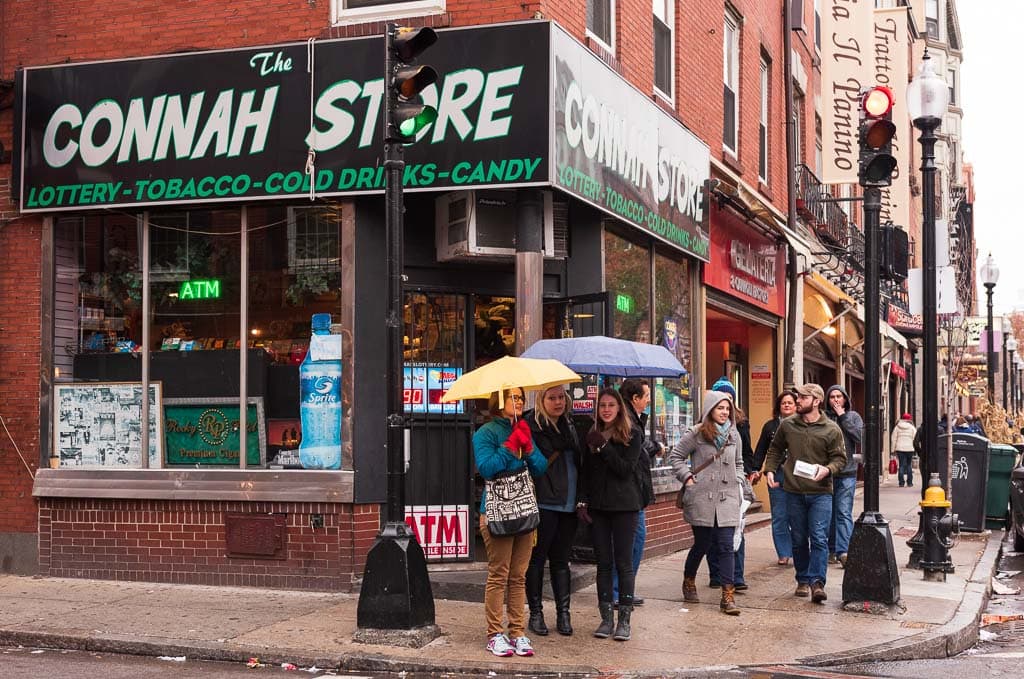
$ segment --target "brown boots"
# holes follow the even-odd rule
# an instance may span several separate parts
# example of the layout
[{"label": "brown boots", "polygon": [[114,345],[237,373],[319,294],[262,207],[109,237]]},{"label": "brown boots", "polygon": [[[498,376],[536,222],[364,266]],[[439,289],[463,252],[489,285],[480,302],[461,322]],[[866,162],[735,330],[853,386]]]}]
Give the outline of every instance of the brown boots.
[{"label": "brown boots", "polygon": [[684,602],[691,603],[700,603],[700,602],[695,581],[695,577],[684,577],[682,585],[682,590]]},{"label": "brown boots", "polygon": [[735,589],[734,585],[723,585],[720,605],[720,609],[724,614],[737,616],[740,614],[740,610],[735,603]]}]

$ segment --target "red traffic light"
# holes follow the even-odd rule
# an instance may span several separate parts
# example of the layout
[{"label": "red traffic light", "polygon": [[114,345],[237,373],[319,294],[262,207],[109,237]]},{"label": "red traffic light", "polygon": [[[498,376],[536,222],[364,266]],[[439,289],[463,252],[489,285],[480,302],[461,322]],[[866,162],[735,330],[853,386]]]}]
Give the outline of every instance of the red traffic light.
[{"label": "red traffic light", "polygon": [[894,96],[892,92],[888,87],[882,86],[875,86],[868,89],[864,94],[861,101],[862,109],[867,116],[874,118],[878,118],[886,115],[892,108],[894,104]]}]

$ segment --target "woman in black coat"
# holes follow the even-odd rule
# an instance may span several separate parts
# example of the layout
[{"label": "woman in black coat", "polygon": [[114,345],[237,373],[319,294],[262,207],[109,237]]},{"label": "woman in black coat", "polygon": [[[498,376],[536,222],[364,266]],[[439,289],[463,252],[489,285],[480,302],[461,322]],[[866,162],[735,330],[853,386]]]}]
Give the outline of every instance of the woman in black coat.
[{"label": "woman in black coat", "polygon": [[[602,622],[593,634],[600,639],[613,635],[616,640],[624,641],[630,639],[630,618],[633,607],[634,577],[632,562],[632,548],[639,512],[643,505],[641,486],[636,470],[641,450],[641,435],[632,425],[625,409],[625,405],[617,390],[605,387],[600,393],[597,406],[597,419],[586,440],[590,452],[584,454],[578,507],[592,522],[592,538],[598,562],[597,577],[599,608]],[[613,604],[612,565],[613,561],[619,576],[619,617],[613,633]]]},{"label": "woman in black coat", "polygon": [[[792,543],[788,519],[786,491],[778,483],[776,488],[768,487],[769,498],[771,507],[772,535],[779,565],[789,565],[793,556]],[[753,465],[756,473],[760,474],[767,450],[782,420],[796,413],[796,393],[789,391],[783,391],[776,398],[773,411],[774,418],[763,426],[755,451]],[[762,470],[774,472],[776,478],[781,478],[778,469],[773,470]]]},{"label": "woman in black coat", "polygon": [[547,473],[535,480],[537,500],[540,510],[540,524],[526,577],[526,594],[530,612],[528,628],[536,634],[544,637],[550,633],[543,617],[542,603],[545,560],[550,563],[550,579],[557,612],[556,627],[561,635],[573,634],[570,616],[570,582],[569,558],[578,522],[576,511],[578,478],[583,447],[575,426],[570,417],[570,399],[562,385],[547,390],[538,398],[535,409],[524,414],[524,419],[529,423],[535,445],[548,461]]}]

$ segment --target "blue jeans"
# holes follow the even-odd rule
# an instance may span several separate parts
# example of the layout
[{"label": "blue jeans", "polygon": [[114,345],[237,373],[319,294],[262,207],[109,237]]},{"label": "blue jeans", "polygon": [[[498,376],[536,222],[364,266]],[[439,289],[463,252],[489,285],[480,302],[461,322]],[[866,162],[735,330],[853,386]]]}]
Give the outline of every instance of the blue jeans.
[{"label": "blue jeans", "polygon": [[912,460],[914,453],[910,452],[897,451],[897,455],[899,463],[898,472],[898,480],[901,487],[905,485],[909,486],[913,486],[913,471]]},{"label": "blue jeans", "polygon": [[792,558],[793,550],[787,508],[787,493],[781,486],[777,488],[769,487],[768,491],[771,506],[772,534],[775,549],[779,559]]},{"label": "blue jeans", "polygon": [[[646,520],[645,509],[639,511],[636,531],[632,547],[632,561],[634,576],[634,580],[642,558],[646,537]],[[618,601],[618,572],[613,563],[612,578],[613,576],[613,593],[614,601]]]},{"label": "blue jeans", "polygon": [[797,582],[802,584],[825,583],[828,563],[828,533],[832,512],[833,496],[829,494],[807,495],[796,493],[787,493],[787,510],[791,532],[793,551],[793,558]]},{"label": "blue jeans", "polygon": [[853,529],[853,512],[854,496],[856,488],[856,476],[849,477],[834,477],[833,482],[833,496],[832,519],[829,531],[828,548],[830,554],[847,554]]}]

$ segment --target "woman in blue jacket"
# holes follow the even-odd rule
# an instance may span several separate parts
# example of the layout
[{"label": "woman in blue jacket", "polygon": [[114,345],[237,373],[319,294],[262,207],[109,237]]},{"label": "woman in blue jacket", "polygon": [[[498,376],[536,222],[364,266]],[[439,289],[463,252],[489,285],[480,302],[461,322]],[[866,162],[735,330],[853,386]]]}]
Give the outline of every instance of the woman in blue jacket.
[{"label": "woman in blue jacket", "polygon": [[[488,572],[485,590],[485,612],[488,638],[487,649],[496,656],[505,657],[513,655],[531,656],[535,653],[525,632],[525,578],[536,536],[536,530],[516,536],[492,536],[488,530],[485,512],[486,487],[480,505],[480,529],[488,557]],[[548,462],[543,454],[537,454],[527,422],[522,417],[525,400],[523,390],[517,387],[492,394],[489,400],[489,412],[495,416],[475,432],[473,439],[474,458],[477,469],[484,479],[492,479],[502,473],[520,471],[525,465],[534,478],[544,475]],[[508,635],[503,625],[502,609],[507,600]]]}]

